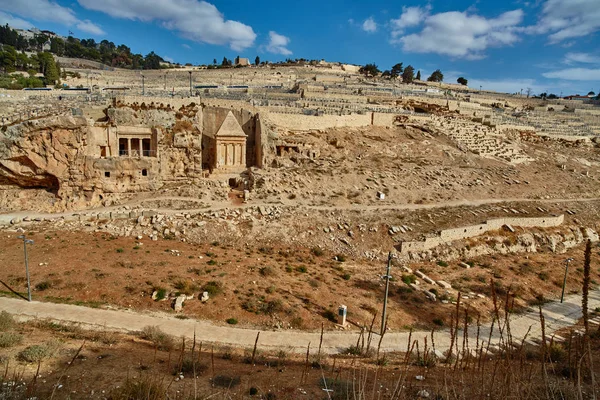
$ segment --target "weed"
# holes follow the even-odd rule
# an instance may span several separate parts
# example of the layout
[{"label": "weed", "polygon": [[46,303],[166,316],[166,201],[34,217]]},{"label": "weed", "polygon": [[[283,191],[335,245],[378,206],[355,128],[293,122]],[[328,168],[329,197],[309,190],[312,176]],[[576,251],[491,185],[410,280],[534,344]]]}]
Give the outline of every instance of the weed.
[{"label": "weed", "polygon": [[437,262],[437,265],[441,267],[448,267],[449,264],[445,261],[441,260]]},{"label": "weed", "polygon": [[304,266],[299,266],[295,268],[296,271],[302,273],[306,273],[308,271],[306,267]]},{"label": "weed", "polygon": [[163,332],[159,327],[155,326],[146,326],[140,333],[141,338],[152,342],[157,349],[160,350],[169,351],[173,349],[175,344],[173,337]]},{"label": "weed", "polygon": [[181,294],[191,295],[192,294],[199,289],[198,285],[188,280],[177,280],[174,284],[174,288],[178,290]]},{"label": "weed", "polygon": [[122,248],[117,248],[116,251],[118,253],[124,253],[124,249]]},{"label": "weed", "polygon": [[49,281],[42,281],[35,285],[35,289],[39,291],[44,291],[52,287],[52,283]]},{"label": "weed", "polygon": [[316,247],[314,248],[312,248],[311,251],[312,254],[318,257],[321,257],[324,253],[325,252],[321,249]]},{"label": "weed", "polygon": [[276,274],[275,270],[272,267],[268,266],[264,266],[266,267],[262,267],[259,269],[259,273],[263,276],[267,277],[271,276],[275,276]]},{"label": "weed", "polygon": [[214,296],[221,293],[223,290],[223,286],[221,282],[211,281],[205,284],[202,288],[203,291],[208,292],[209,296]]},{"label": "weed", "polygon": [[17,333],[13,332],[0,332],[0,348],[8,348],[16,345],[21,343],[23,339],[23,336]]},{"label": "weed", "polygon": [[328,320],[335,323],[337,322],[337,316],[335,312],[331,310],[328,309],[323,312],[322,316]]},{"label": "weed", "polygon": [[214,377],[212,381],[213,385],[217,387],[228,388],[232,388],[238,386],[241,382],[241,378],[238,376],[219,375]]},{"label": "weed", "polygon": [[15,323],[13,318],[12,315],[5,311],[1,311],[3,312],[0,312],[0,331],[4,332],[10,329],[14,326]]},{"label": "weed", "polygon": [[234,325],[238,324],[238,320],[235,318],[229,318],[225,321],[229,324],[232,325]]},{"label": "weed", "polygon": [[350,273],[346,273],[342,275],[342,279],[346,280],[347,281],[351,279],[351,275]]},{"label": "weed", "polygon": [[50,357],[54,354],[57,349],[57,345],[53,343],[47,343],[49,344],[35,345],[29,346],[23,350],[18,354],[18,359],[22,361],[32,363],[36,363]]},{"label": "weed", "polygon": [[409,285],[416,282],[417,279],[415,275],[411,274],[412,275],[402,275],[402,280],[405,284]]}]

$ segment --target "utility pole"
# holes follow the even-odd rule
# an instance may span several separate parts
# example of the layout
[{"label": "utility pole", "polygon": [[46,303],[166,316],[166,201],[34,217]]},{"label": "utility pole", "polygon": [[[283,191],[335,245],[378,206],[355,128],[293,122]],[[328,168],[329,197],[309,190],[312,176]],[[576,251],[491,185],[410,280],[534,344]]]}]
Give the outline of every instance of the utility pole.
[{"label": "utility pole", "polygon": [[24,255],[26,271],[27,286],[28,292],[28,301],[31,302],[32,300],[31,293],[30,278],[28,264],[27,244],[29,244],[33,245],[35,241],[28,239],[27,239],[25,235],[20,235],[17,239],[22,239],[24,244]]},{"label": "utility pole", "polygon": [[189,79],[190,93],[190,97],[192,97],[192,71],[188,71],[189,73]]},{"label": "utility pole", "polygon": [[389,282],[391,278],[390,272],[391,268],[392,253],[389,251],[388,258],[387,267],[387,271],[386,275],[382,276],[382,278],[386,279],[385,293],[384,298],[382,317],[381,330],[382,337],[386,328],[386,319],[387,307],[389,288]]},{"label": "utility pole", "polygon": [[573,261],[575,259],[571,258],[569,258],[565,260],[565,273],[563,283],[562,291],[561,296],[561,301],[559,302],[563,303],[565,290],[569,263]]}]

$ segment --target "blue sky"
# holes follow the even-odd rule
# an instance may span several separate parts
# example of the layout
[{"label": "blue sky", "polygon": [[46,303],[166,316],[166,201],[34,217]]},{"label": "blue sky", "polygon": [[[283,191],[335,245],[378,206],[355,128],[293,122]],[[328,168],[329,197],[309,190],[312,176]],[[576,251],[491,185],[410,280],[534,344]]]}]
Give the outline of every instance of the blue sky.
[{"label": "blue sky", "polygon": [[412,65],[426,76],[439,67],[444,73],[446,82],[455,82],[460,75],[466,77],[471,87],[510,92],[531,89],[533,93],[580,94],[600,91],[600,0],[441,1],[372,1],[310,0],[291,2],[268,0],[241,1],[223,0],[200,1],[191,0],[0,0],[0,23],[25,28],[33,26],[66,35],[71,31],[79,38],[105,39],[128,45],[135,52],[146,54],[153,50],[164,58],[183,63],[206,64],[215,58],[220,62],[224,56],[232,59],[238,56],[274,61],[290,58],[322,59],[358,64],[374,62],[383,70],[398,62]]}]

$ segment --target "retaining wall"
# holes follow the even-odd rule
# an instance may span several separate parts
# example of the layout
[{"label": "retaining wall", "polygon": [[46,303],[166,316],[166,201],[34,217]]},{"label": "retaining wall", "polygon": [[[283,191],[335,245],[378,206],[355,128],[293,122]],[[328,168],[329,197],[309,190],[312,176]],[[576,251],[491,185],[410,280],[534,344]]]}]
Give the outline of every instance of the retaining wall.
[{"label": "retaining wall", "polygon": [[438,236],[429,237],[422,241],[406,241],[401,243],[400,253],[416,252],[428,250],[443,244],[458,240],[479,236],[489,231],[497,230],[506,225],[525,227],[553,227],[561,225],[565,219],[563,214],[558,216],[554,216],[527,218],[521,218],[517,217],[511,218],[502,218],[489,220],[481,224],[443,230],[439,232]]}]

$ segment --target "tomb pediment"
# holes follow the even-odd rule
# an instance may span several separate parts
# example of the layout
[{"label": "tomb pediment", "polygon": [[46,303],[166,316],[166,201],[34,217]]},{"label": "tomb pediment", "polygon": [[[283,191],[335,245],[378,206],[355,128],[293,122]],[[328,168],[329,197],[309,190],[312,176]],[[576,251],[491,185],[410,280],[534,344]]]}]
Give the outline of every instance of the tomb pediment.
[{"label": "tomb pediment", "polygon": [[245,137],[247,136],[231,111],[229,111],[225,119],[218,130],[215,136],[218,137]]}]

